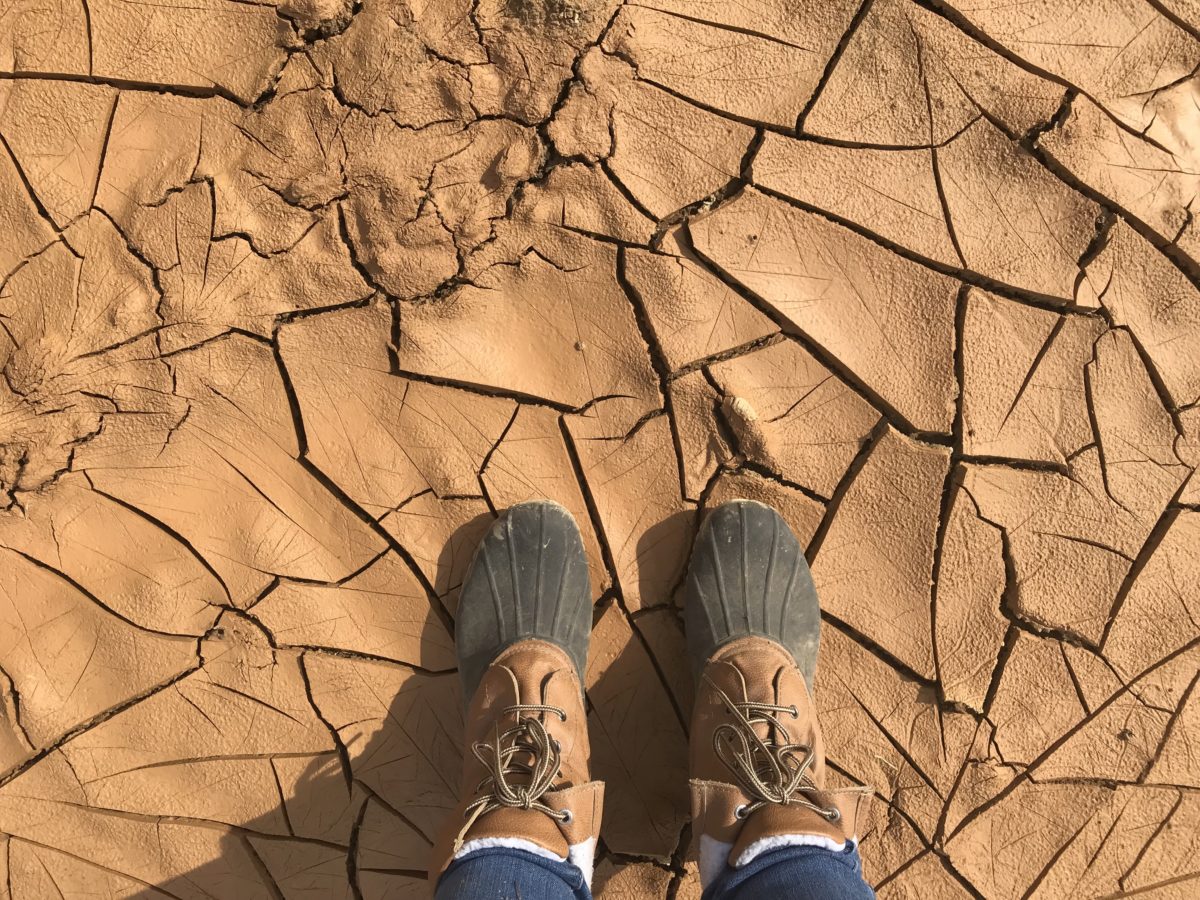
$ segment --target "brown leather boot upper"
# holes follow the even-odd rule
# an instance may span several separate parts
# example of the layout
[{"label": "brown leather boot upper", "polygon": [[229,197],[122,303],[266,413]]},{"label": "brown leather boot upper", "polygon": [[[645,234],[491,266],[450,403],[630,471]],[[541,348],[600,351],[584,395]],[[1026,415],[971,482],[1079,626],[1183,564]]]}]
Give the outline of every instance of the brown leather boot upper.
[{"label": "brown leather boot upper", "polygon": [[827,791],[824,746],[814,706],[803,677],[790,654],[774,640],[748,635],[719,648],[704,666],[697,689],[691,729],[691,758],[693,826],[697,833],[734,846],[729,858],[732,865],[747,847],[761,839],[787,834],[813,835],[841,843],[857,836],[857,826],[871,792],[869,787]]},{"label": "brown leather boot upper", "polygon": [[468,708],[465,725],[465,754],[459,803],[435,844],[430,876],[435,882],[464,842],[486,838],[524,839],[564,859],[571,846],[599,836],[604,784],[590,780],[590,752],[586,716],[579,677],[568,655],[559,646],[536,639],[525,639],[505,649],[487,669]]}]

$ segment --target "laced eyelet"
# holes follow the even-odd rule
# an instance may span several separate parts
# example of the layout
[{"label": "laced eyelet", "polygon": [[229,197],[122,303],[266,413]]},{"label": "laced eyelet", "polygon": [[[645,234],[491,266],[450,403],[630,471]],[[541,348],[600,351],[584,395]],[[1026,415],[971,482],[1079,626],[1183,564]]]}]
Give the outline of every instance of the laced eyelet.
[{"label": "laced eyelet", "polygon": [[794,704],[790,709],[791,714],[794,719],[798,719],[798,709]]},{"label": "laced eyelet", "polygon": [[841,818],[841,812],[836,806],[827,811],[826,816],[830,822],[838,822]]},{"label": "laced eyelet", "polygon": [[746,818],[747,810],[747,806],[744,804],[742,804],[737,806],[734,812],[735,818],[739,820]]},{"label": "laced eyelet", "polygon": [[567,825],[571,824],[573,821],[573,815],[569,809],[563,808],[565,809],[560,810],[561,820],[562,824]]},{"label": "laced eyelet", "polygon": [[561,751],[561,745],[558,739],[554,738],[551,738],[553,747],[557,751]]}]

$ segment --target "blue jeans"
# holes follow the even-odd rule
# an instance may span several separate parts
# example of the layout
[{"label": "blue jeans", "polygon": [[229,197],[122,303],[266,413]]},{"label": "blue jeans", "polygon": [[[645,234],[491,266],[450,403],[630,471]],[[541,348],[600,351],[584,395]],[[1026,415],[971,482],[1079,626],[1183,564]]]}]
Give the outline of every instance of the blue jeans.
[{"label": "blue jeans", "polygon": [[[704,891],[703,900],[759,900],[763,898],[781,898],[785,900],[873,900],[875,894],[862,878],[860,861],[856,850],[850,847],[841,853],[814,847],[785,847],[762,855],[740,869],[728,868]],[[436,900],[591,900],[591,893],[579,869],[569,863],[549,860],[518,849],[491,848],[474,852],[453,863],[442,877],[436,891]]]}]

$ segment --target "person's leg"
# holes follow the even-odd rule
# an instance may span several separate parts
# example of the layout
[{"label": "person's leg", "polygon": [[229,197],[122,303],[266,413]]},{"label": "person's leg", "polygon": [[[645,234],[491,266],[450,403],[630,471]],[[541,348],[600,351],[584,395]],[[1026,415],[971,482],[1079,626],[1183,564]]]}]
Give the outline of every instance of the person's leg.
[{"label": "person's leg", "polygon": [[581,870],[570,863],[544,858],[524,850],[505,848],[493,848],[475,851],[453,862],[440,879],[435,894],[435,900],[567,900],[591,900],[591,893]]},{"label": "person's leg", "polygon": [[817,847],[798,846],[783,848],[763,854],[744,866],[738,867],[729,866],[705,889],[702,900],[760,900],[764,898],[778,898],[784,900],[872,900],[874,893],[862,878],[860,860],[856,849],[851,846],[839,852]]},{"label": "person's leg", "polygon": [[464,579],[455,616],[458,665],[465,703],[463,769],[459,800],[436,842],[429,873],[440,898],[586,898],[601,819],[603,785],[590,779],[588,730],[581,675],[587,656],[592,614],[587,561],[578,529],[567,510],[553,503],[538,501],[513,506],[493,525],[481,543]]},{"label": "person's leg", "polygon": [[[700,529],[687,578],[685,608],[687,637],[697,684],[690,734],[693,829],[699,840],[700,875],[707,900],[761,897],[802,900],[812,897],[870,898],[873,894],[861,877],[856,848],[858,822],[872,791],[863,787],[835,790],[826,787],[825,749],[811,693],[819,645],[820,611],[811,575],[798,540],[776,511],[754,501],[734,501],[715,508]],[[836,890],[825,890],[822,880],[836,884]]]}]

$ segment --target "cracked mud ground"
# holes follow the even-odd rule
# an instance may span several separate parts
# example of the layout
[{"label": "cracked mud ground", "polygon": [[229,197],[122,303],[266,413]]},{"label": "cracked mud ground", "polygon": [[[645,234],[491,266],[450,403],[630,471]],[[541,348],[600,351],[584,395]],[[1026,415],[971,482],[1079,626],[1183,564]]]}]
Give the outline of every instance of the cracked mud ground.
[{"label": "cracked mud ground", "polygon": [[873,784],[879,795],[862,844],[867,874],[883,898],[1195,897],[1200,883],[1200,319],[1200,112],[1200,5],[1194,0],[955,0],[643,0],[369,0],[9,1],[0,4],[0,838],[0,896],[16,898],[396,898],[421,896],[429,840],[457,785],[462,722],[451,639],[457,587],[475,541],[499,509],[537,495],[564,503],[584,528],[597,609],[587,682],[596,772],[609,786],[597,883],[600,898],[699,897],[685,808],[686,717],[691,699],[678,606],[690,542],[705,507],[742,495],[776,504],[806,544],[827,615],[816,692],[836,780]]}]

